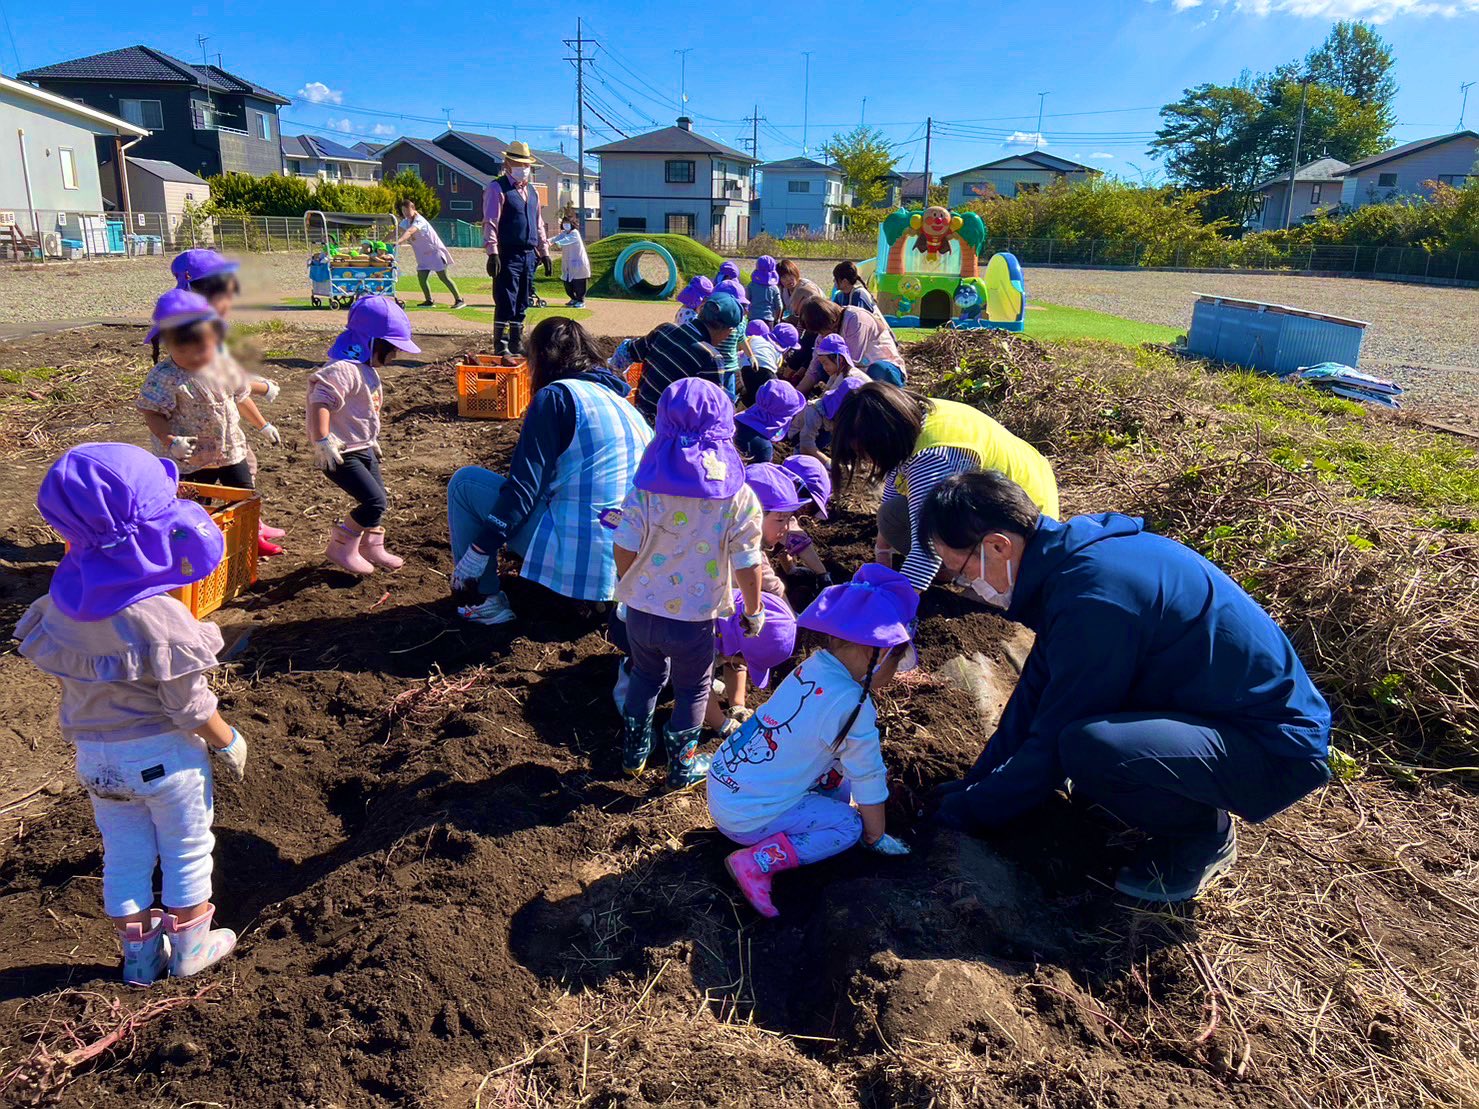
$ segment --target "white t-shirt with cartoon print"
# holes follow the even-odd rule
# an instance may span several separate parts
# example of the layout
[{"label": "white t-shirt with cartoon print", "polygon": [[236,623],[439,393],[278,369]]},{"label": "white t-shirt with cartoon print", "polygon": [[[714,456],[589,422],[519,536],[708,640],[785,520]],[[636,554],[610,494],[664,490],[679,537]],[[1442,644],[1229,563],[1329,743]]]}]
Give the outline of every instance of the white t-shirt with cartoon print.
[{"label": "white t-shirt with cartoon print", "polygon": [[745,834],[758,831],[785,814],[834,769],[850,782],[853,799],[862,804],[882,803],[888,796],[886,768],[882,757],[875,709],[870,699],[865,699],[847,736],[834,748],[834,740],[862,694],[862,688],[836,657],[821,649],[800,664],[742,727],[723,743],[712,760],[706,784],[710,813],[721,832]]}]

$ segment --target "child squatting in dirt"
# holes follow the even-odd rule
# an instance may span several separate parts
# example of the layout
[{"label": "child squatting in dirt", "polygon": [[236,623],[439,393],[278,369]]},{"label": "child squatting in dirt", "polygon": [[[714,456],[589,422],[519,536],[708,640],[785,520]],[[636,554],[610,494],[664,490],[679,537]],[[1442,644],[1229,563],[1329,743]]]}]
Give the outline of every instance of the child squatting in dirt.
[{"label": "child squatting in dirt", "polygon": [[891,682],[910,639],[909,627],[917,611],[918,597],[905,577],[886,567],[871,563],[861,568],[850,582],[826,589],[798,618],[797,626],[827,635],[829,644],[806,659],[780,684],[767,702],[725,741],[709,767],[706,796],[716,828],[742,847],[725,858],[728,871],[755,910],[770,919],[779,915],[770,895],[774,874],[835,856],[861,840],[867,848],[883,855],[908,855],[909,847],[886,832],[884,805],[889,791],[871,692]]},{"label": "child squatting in dirt", "polygon": [[[223,639],[215,624],[198,620],[167,591],[201,580],[215,570],[225,554],[225,537],[200,504],[177,498],[179,467],[128,444],[87,444],[69,451],[52,466],[41,485],[36,504],[45,519],[69,544],[46,594],[33,603],[17,627],[20,654],[61,683],[60,730],[76,749],[76,773],[88,793],[104,848],[102,888],[105,910],[114,922],[122,951],[124,982],[146,986],[167,973],[174,978],[195,974],[230,954],[237,939],[230,929],[212,929],[213,758],[237,781],[244,777],[247,743],[221,716],[206,677],[216,666]],[[154,907],[153,873],[161,869],[163,910]]]}]

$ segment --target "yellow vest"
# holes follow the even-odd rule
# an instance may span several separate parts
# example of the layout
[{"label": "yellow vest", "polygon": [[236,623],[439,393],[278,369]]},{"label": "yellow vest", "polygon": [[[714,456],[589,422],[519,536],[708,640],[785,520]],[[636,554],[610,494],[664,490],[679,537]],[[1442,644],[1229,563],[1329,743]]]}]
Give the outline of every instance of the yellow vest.
[{"label": "yellow vest", "polygon": [[[1056,481],[1050,464],[1034,447],[1014,435],[986,414],[965,404],[932,398],[922,431],[915,444],[914,454],[933,447],[955,447],[973,452],[980,460],[983,469],[1000,471],[1022,487],[1043,512],[1054,519],[1059,519],[1059,502]],[[900,471],[895,480],[896,489],[903,495],[908,496],[907,477]]]}]

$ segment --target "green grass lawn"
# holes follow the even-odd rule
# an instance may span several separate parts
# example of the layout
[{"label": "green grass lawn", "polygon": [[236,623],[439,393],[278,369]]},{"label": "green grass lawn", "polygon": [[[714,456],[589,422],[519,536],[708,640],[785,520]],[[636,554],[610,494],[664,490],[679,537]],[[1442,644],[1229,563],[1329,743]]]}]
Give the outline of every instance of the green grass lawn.
[{"label": "green grass lawn", "polygon": [[[1133,347],[1146,342],[1172,342],[1184,333],[1184,329],[1144,323],[1090,310],[1033,302],[1029,302],[1024,335],[1041,341],[1102,340]],[[927,329],[899,329],[895,332],[902,343],[927,339],[933,332]]]}]

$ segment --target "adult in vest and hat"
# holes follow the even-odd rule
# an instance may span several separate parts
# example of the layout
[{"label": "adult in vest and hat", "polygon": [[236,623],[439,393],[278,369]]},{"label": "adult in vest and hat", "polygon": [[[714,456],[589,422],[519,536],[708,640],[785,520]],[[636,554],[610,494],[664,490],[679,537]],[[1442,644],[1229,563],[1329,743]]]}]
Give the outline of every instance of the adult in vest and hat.
[{"label": "adult in vest and hat", "polygon": [[536,162],[526,142],[516,141],[504,151],[504,172],[487,185],[484,196],[484,225],[487,274],[492,278],[495,307],[495,352],[499,354],[522,354],[524,318],[533,296],[535,267],[542,262],[547,276],[553,272],[538,196],[530,178]]}]

